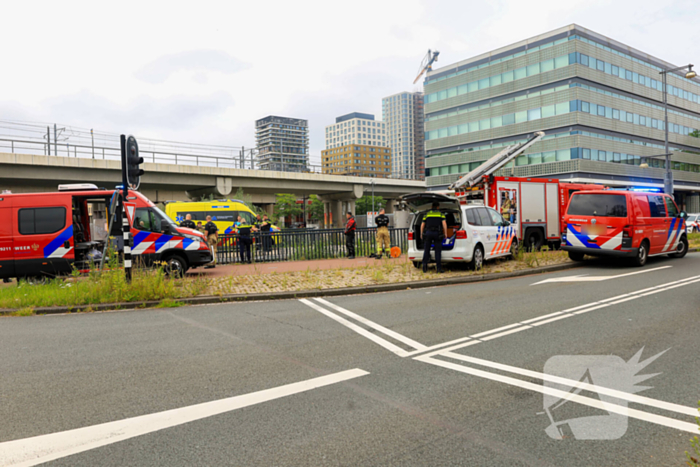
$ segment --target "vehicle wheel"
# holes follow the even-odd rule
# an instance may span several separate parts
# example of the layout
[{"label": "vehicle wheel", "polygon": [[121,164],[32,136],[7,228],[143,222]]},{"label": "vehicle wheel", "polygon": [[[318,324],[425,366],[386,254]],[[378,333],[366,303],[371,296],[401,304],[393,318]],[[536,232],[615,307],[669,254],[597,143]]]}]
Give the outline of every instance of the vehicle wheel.
[{"label": "vehicle wheel", "polygon": [[531,229],[526,232],[525,239],[525,246],[528,251],[539,251],[543,244],[544,240],[542,232],[540,229]]},{"label": "vehicle wheel", "polygon": [[569,258],[573,261],[579,262],[583,261],[584,257],[584,254],[579,252],[575,252],[569,251],[568,254]]},{"label": "vehicle wheel", "polygon": [[648,243],[645,239],[641,244],[639,248],[638,254],[633,260],[633,264],[640,267],[645,265],[647,261],[648,257]]},{"label": "vehicle wheel", "polygon": [[513,239],[509,252],[514,259],[517,254],[519,246],[517,240]]},{"label": "vehicle wheel", "polygon": [[183,277],[188,268],[185,260],[179,256],[175,255],[165,260],[165,265],[164,270],[166,275],[173,278],[179,278]]},{"label": "vehicle wheel", "polygon": [[484,260],[484,255],[483,248],[479,245],[477,245],[474,250],[473,254],[473,258],[470,264],[471,269],[476,271],[482,269]]},{"label": "vehicle wheel", "polygon": [[420,269],[422,267],[422,263],[417,261],[413,261],[413,265],[416,269]]},{"label": "vehicle wheel", "polygon": [[40,285],[45,284],[48,282],[48,278],[46,276],[36,275],[34,276],[27,276],[24,278],[27,284],[32,285]]},{"label": "vehicle wheel", "polygon": [[682,236],[677,248],[676,252],[669,255],[670,257],[675,258],[682,258],[687,254],[689,246],[688,241],[686,236]]}]

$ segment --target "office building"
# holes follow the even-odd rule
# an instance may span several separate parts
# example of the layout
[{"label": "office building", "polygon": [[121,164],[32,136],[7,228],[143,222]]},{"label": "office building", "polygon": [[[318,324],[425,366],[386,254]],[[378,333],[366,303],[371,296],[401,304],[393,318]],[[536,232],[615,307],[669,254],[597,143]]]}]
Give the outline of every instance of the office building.
[{"label": "office building", "polygon": [[402,92],[382,99],[382,118],[386,125],[388,146],[391,148],[393,157],[392,176],[398,178],[423,180],[425,175],[424,154],[424,112],[423,93]]},{"label": "office building", "polygon": [[322,173],[336,175],[359,176],[379,178],[388,178],[391,174],[391,150],[387,147],[348,144],[343,146],[327,149],[322,151]]},{"label": "office building", "polygon": [[385,126],[384,122],[375,121],[374,115],[356,112],[336,118],[335,124],[330,125],[325,128],[325,149],[338,148],[349,144],[356,145],[364,145],[380,147],[387,147],[386,142]]},{"label": "office building", "polygon": [[[548,135],[501,171],[501,175],[555,178],[577,182],[592,182],[620,188],[663,189],[664,159],[648,157],[664,154],[664,112],[661,71],[677,66],[577,25],[571,25],[429,72],[424,83],[427,187],[431,189],[443,189],[506,146],[522,140],[535,131],[543,131]],[[683,72],[668,74],[669,136],[676,199],[687,211],[700,211],[700,138],[696,138],[700,124],[700,79],[686,79]],[[646,161],[650,168],[640,167]]]},{"label": "office building", "polygon": [[309,151],[308,120],[275,116],[269,116],[255,121],[256,143],[258,152],[257,157],[257,163],[260,169],[293,172],[307,172],[309,168]]}]

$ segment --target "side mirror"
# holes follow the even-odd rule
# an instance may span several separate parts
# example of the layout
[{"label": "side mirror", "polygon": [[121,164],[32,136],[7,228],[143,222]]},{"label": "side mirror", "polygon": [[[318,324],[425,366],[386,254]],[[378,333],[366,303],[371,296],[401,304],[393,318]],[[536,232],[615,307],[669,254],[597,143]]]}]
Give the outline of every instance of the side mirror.
[{"label": "side mirror", "polygon": [[687,213],[684,211],[682,211],[680,212],[678,217],[683,218],[681,219],[686,219],[687,217]]}]

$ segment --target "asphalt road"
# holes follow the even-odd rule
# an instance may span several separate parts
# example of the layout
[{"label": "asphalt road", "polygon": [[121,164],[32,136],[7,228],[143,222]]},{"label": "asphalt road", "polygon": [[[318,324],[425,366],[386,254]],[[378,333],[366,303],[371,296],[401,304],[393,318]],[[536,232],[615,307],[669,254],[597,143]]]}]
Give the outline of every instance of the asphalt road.
[{"label": "asphalt road", "polygon": [[[700,395],[700,253],[679,260],[653,257],[643,269],[623,267],[604,261],[557,273],[484,283],[317,300],[260,302],[118,312],[0,319],[0,465],[37,465],[42,458],[51,466],[386,465],[678,466],[683,464],[691,435],[700,433],[693,419]],[[634,375],[656,375],[646,380]]]}]

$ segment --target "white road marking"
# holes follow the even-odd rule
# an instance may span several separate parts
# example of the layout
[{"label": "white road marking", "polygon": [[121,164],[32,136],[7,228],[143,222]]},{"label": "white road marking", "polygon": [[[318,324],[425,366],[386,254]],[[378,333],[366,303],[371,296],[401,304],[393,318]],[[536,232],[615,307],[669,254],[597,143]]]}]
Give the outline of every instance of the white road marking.
[{"label": "white road marking", "polygon": [[0,466],[32,466],[168,428],[295,394],[360,377],[370,373],[360,369],[353,369],[257,392],[180,408],[77,429],[0,443]]},{"label": "white road marking", "polygon": [[329,317],[334,320],[383,347],[400,356],[405,357],[409,352],[384,339],[349,321],[337,315],[315,303],[305,299],[300,299],[299,301]]},{"label": "white road marking", "polygon": [[670,268],[673,266],[665,266],[661,267],[650,269],[629,273],[611,276],[589,276],[583,275],[571,276],[547,279],[530,285],[538,285],[548,283],[582,282],[597,282],[610,280],[646,273]]},{"label": "white road marking", "polygon": [[396,332],[378,324],[359,315],[321,298],[315,298],[316,301],[325,305],[368,326],[373,328],[405,344],[418,350],[422,350],[426,349],[426,346]]},{"label": "white road marking", "polygon": [[698,409],[658,400],[592,384],[520,368],[476,358],[450,352],[440,354],[443,356],[462,361],[530,377],[548,381],[574,388],[581,388],[585,390],[607,395],[617,398],[640,404],[694,417],[698,415]]},{"label": "white road marking", "polygon": [[519,387],[559,398],[568,400],[599,409],[664,426],[696,434],[698,429],[697,424],[685,422],[678,420],[649,413],[634,409],[576,394],[502,375],[488,372],[457,364],[424,356],[414,357],[415,360],[479,377]]},{"label": "white road marking", "polygon": [[[532,329],[537,326],[553,322],[617,304],[680,287],[700,282],[700,275],[684,279],[624,294],[557,312],[490,330],[463,338],[464,342],[444,349],[444,344],[431,347],[425,350],[439,348],[423,355],[425,358],[448,352],[529,329]],[[413,355],[421,352],[412,352]]]}]

